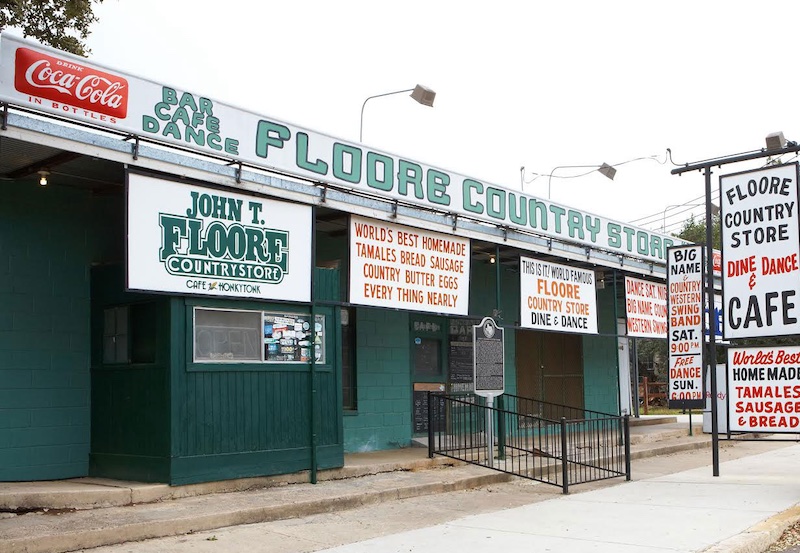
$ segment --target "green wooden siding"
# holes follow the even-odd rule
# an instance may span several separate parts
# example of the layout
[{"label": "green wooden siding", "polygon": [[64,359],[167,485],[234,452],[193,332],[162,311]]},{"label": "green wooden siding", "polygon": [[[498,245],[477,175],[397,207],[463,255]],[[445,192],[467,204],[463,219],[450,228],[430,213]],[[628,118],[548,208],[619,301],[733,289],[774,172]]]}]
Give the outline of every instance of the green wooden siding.
[{"label": "green wooden siding", "polygon": [[[151,296],[124,292],[125,274],[122,264],[95,268],[92,272],[92,427],[90,475],[95,476],[150,482],[166,482],[169,476],[169,366],[169,300],[162,296]],[[155,327],[155,362],[146,364],[103,364],[102,346],[104,309],[143,302],[155,302],[154,318],[148,322]],[[130,339],[136,340],[135,328],[130,328]]]}]

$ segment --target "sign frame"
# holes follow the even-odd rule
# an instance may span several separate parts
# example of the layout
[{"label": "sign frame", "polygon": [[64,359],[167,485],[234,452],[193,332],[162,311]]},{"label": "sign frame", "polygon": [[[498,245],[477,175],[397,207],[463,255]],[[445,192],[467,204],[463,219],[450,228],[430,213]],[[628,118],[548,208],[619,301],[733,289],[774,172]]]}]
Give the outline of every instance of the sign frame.
[{"label": "sign frame", "polygon": [[[484,317],[479,324],[473,326],[473,379],[475,395],[491,399],[504,394],[505,384],[505,356],[504,329],[498,326],[493,317]],[[483,386],[484,381],[488,379],[483,375],[478,374],[479,365],[496,365],[489,378],[493,379],[500,378],[500,386]],[[479,363],[479,353],[485,353],[487,345],[495,343],[500,342],[499,355],[499,364],[496,358],[498,351],[492,351],[493,357],[485,363]],[[500,366],[500,371],[497,375],[496,366]],[[489,380],[493,385],[496,380]]]},{"label": "sign frame", "polygon": [[[668,354],[668,381],[667,396],[669,409],[701,409],[705,406],[703,379],[705,332],[705,265],[704,246],[696,244],[668,247],[667,278],[667,332]],[[676,390],[697,390],[698,397],[685,399],[673,398],[674,394],[679,396],[682,392]],[[675,301],[680,295],[683,301],[675,305]],[[676,376],[685,371],[691,376]],[[676,326],[685,328],[675,329],[676,323],[683,323]]]},{"label": "sign frame", "polygon": [[[797,286],[800,260],[800,220],[798,213],[800,194],[800,164],[794,162],[719,176],[722,260],[723,264],[722,283],[723,307],[723,340],[742,338],[759,338],[800,334],[800,290]],[[770,227],[763,219],[765,208],[770,219],[785,207],[789,214]],[[772,324],[773,312],[775,317],[783,317],[784,321],[794,319],[794,323]],[[782,199],[770,200],[772,193],[792,199],[792,207]],[[774,262],[778,267],[783,263],[789,270],[773,271],[770,265]],[[757,243],[759,230],[765,243]],[[794,306],[793,317],[789,317],[789,306]],[[754,222],[759,208],[761,221]],[[754,243],[749,245],[750,235],[745,233],[752,233]],[[793,184],[786,183],[787,178],[792,178]],[[772,299],[778,299],[782,304],[774,303]],[[779,240],[770,240],[770,234]],[[756,323],[755,327],[749,327],[752,322]],[[770,201],[781,201],[770,205]],[[781,238],[785,231],[786,239]]]},{"label": "sign frame", "polygon": [[[727,356],[728,414],[728,428],[730,432],[780,433],[797,434],[800,430],[800,410],[795,410],[800,404],[800,346],[747,346],[747,347],[729,347]],[[755,381],[771,381],[775,382],[771,388],[768,383],[758,391],[745,392],[749,383]],[[775,411],[780,399],[791,400],[792,412],[782,409]],[[796,378],[784,379],[779,378],[772,380],[771,375],[780,376],[781,368]],[[794,426],[781,427],[781,418],[788,419]],[[762,404],[752,406],[752,411],[747,409],[754,399]],[[765,426],[763,422],[770,422],[773,418],[777,426]],[[785,364],[779,365],[782,351]],[[740,369],[740,364],[749,366]],[[744,382],[737,387],[739,381]]]},{"label": "sign frame", "polygon": [[[125,273],[127,290],[205,297],[311,303],[313,207],[212,186],[202,182],[128,168],[126,173],[125,228]],[[227,246],[224,256],[204,255],[191,251],[193,241],[205,240],[212,224],[218,232],[233,233],[232,228],[239,227],[241,236],[247,236],[249,228],[253,237],[263,236],[263,243],[278,248],[265,254],[274,257],[272,264],[231,257]],[[200,203],[205,197],[226,199],[214,213],[224,212],[228,215],[222,217],[203,215]],[[280,280],[259,282],[241,275],[228,274],[240,270],[256,276],[279,273]],[[164,217],[175,221],[171,232],[164,228]],[[278,259],[280,255],[288,256],[284,267]],[[169,268],[168,264],[173,257],[176,264],[187,263]],[[148,223],[141,218],[149,216],[156,218]],[[206,267],[217,274],[202,274]],[[198,265],[203,267],[201,274],[196,271]],[[189,267],[191,261],[201,264]],[[223,265],[228,265],[228,271],[223,272]],[[184,232],[178,229],[184,224]],[[230,207],[238,204],[238,209]]]}]

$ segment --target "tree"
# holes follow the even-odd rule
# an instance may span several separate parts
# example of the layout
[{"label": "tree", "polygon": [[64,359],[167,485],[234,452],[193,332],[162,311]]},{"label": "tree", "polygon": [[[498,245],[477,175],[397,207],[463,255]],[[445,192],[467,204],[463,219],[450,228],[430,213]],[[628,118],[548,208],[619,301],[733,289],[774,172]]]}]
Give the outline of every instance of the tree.
[{"label": "tree", "polygon": [[[706,228],[705,219],[697,220],[693,216],[685,222],[683,228],[678,232],[676,236],[687,241],[702,245],[706,245]],[[719,215],[712,215],[712,239],[714,248],[720,249],[721,245],[720,228],[720,219]]]},{"label": "tree", "polygon": [[90,32],[90,27],[97,19],[93,12],[92,2],[100,3],[104,0],[0,0],[0,31],[12,26],[21,29],[24,36],[35,38],[47,45],[85,57],[89,52],[84,43]]}]

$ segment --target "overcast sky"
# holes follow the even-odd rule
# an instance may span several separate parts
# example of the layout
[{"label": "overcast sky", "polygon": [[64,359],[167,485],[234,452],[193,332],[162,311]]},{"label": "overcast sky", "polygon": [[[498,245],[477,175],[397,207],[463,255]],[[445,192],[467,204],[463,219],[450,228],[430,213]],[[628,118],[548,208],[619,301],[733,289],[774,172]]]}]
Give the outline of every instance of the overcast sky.
[{"label": "overcast sky", "polygon": [[[678,164],[763,148],[765,135],[780,130],[790,140],[799,140],[796,54],[800,21],[800,2],[715,1],[474,1],[417,0],[389,1],[107,0],[95,10],[99,19],[88,42],[94,61],[301,126],[352,141],[358,141],[362,102],[369,96],[424,84],[437,92],[434,108],[427,108],[400,94],[368,101],[363,124],[364,142],[369,146],[519,191],[524,165],[525,191],[546,199],[549,174],[556,166],[614,164],[652,156],[620,166],[613,182],[596,172],[577,178],[560,178],[593,170],[558,168],[552,180],[552,200],[626,222],[640,220],[646,228],[676,230],[685,214],[666,206],[703,201],[703,176],[699,173],[671,177],[666,148]],[[755,167],[741,164],[722,170],[726,173]]]}]

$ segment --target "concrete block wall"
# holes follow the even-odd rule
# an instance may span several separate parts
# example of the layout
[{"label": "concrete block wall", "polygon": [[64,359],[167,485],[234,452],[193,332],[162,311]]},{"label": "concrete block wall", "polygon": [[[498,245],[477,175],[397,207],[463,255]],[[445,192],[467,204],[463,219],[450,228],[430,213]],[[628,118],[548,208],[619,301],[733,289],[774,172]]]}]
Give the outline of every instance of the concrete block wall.
[{"label": "concrete block wall", "polygon": [[583,336],[584,377],[584,401],[586,409],[614,414],[619,414],[618,373],[617,342],[616,337],[610,335],[616,332],[613,287],[597,290],[598,326],[599,332],[608,336]]},{"label": "concrete block wall", "polygon": [[54,479],[86,475],[88,471],[90,404],[89,274],[90,242],[86,221],[91,220],[89,194],[55,187],[41,188],[29,183],[5,183],[4,199],[0,206],[0,312],[0,481]]},{"label": "concrete block wall", "polygon": [[367,451],[410,446],[412,429],[411,414],[410,346],[408,314],[386,309],[357,308],[356,312],[357,322],[356,378],[358,391],[357,411],[344,413],[344,442],[345,452]]}]

